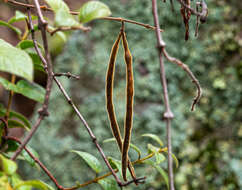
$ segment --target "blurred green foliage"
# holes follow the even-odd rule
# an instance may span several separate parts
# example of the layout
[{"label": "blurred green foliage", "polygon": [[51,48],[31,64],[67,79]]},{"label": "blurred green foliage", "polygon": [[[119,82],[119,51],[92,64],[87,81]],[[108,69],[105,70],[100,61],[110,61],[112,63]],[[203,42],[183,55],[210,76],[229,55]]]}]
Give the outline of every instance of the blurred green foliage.
[{"label": "blurred green foliage", "polygon": [[[190,107],[196,89],[182,69],[171,63],[165,61],[169,88],[170,101],[175,117],[172,123],[172,133],[173,149],[180,162],[179,168],[175,170],[176,189],[187,190],[185,189],[233,190],[242,189],[242,151],[241,147],[242,131],[242,97],[242,69],[241,52],[242,40],[240,22],[242,18],[241,11],[241,3],[237,1],[213,1],[208,1],[209,15],[207,23],[200,26],[199,38],[194,38],[195,16],[190,22],[190,40],[185,43],[183,22],[179,13],[180,6],[175,0],[175,12],[171,12],[169,3],[159,2],[160,21],[168,52],[186,63],[191,69],[200,81],[203,88],[203,96],[195,112],[190,112]],[[108,60],[112,45],[119,32],[120,23],[98,20],[92,23],[92,31],[87,34],[76,32],[72,35],[62,54],[57,57],[54,71],[69,72],[80,75],[81,79],[77,81],[63,78],[62,83],[80,109],[100,142],[112,136],[105,107],[105,78]],[[93,154],[101,159],[90,138],[79,120],[56,87],[54,85],[50,106],[50,117],[44,121],[36,136],[32,139],[31,144],[40,154],[40,158],[55,175],[62,185],[71,186],[76,181],[83,182],[95,177],[82,160],[68,151],[72,149],[86,151]],[[149,139],[139,137],[145,133],[159,134],[164,142],[166,131],[162,116],[164,109],[162,95],[162,88],[160,84],[159,67],[156,48],[156,40],[154,32],[135,25],[127,24],[126,29],[129,44],[134,60],[135,94],[135,110],[132,142],[144,151]],[[123,4],[117,1],[106,1],[102,1],[111,7],[113,16],[119,16],[147,23],[154,24],[151,9],[151,2],[146,0],[131,0]],[[115,89],[114,96],[117,118],[122,127],[125,107],[125,66],[121,49],[117,59],[115,82]],[[159,189],[166,186],[164,180],[152,168],[136,167],[138,176],[145,175],[149,178],[144,186],[136,187],[132,184],[129,189]],[[120,158],[117,146],[112,144],[101,144],[106,154],[116,158]],[[32,176],[39,177],[40,171],[33,173],[33,169],[24,165],[24,176]],[[132,150],[130,156],[132,160],[136,159],[137,155]],[[85,189],[99,189],[97,185],[93,184]],[[41,178],[48,180],[44,173],[41,173]]]}]

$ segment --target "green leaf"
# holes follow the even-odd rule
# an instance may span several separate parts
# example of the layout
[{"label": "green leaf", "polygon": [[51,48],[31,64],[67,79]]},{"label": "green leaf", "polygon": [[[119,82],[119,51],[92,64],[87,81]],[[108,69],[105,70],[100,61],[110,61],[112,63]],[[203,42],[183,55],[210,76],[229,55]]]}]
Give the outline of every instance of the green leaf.
[{"label": "green leaf", "polygon": [[45,0],[53,10],[55,13],[55,22],[57,26],[78,26],[80,25],[69,12],[70,12],[69,8],[63,0]]},{"label": "green leaf", "polygon": [[159,153],[159,148],[152,145],[153,144],[148,144],[148,150],[154,153],[155,155],[156,160],[156,164],[159,164],[165,160],[165,156],[161,153]]},{"label": "green leaf", "polygon": [[[34,47],[34,42],[31,40],[22,40],[24,41],[20,41],[17,45],[16,47],[17,47],[23,50],[30,48],[34,48],[35,46]],[[38,47],[42,50],[43,53],[44,51],[44,49],[42,45],[38,43],[37,42]]]},{"label": "green leaf", "polygon": [[[32,158],[26,151],[27,150],[23,150],[21,153],[21,154],[23,158],[23,160],[27,161],[32,167],[35,166],[35,162]],[[39,156],[37,152],[33,149],[31,147],[27,147],[30,152],[37,158],[39,158]]]},{"label": "green leaf", "polygon": [[15,27],[8,23],[4,21],[1,21],[0,19],[0,25],[5,26],[9,28],[15,32],[18,36],[21,36],[22,33],[21,30],[16,27]]},{"label": "green leaf", "polygon": [[29,98],[42,103],[44,102],[45,90],[44,88],[39,85],[35,83],[28,83],[30,82],[23,80],[19,80],[21,81],[18,81],[16,85],[19,91],[19,93]]},{"label": "green leaf", "polygon": [[148,137],[153,139],[154,140],[162,147],[164,145],[160,138],[156,135],[152,134],[145,134],[141,135],[144,137]]},{"label": "green leaf", "polygon": [[15,92],[18,92],[18,90],[15,84],[12,83],[5,79],[0,77],[0,85],[1,83],[6,90],[11,90]]},{"label": "green leaf", "polygon": [[93,20],[98,18],[105,17],[111,15],[111,12],[108,6],[103,3],[99,1],[90,1],[86,3],[81,7],[81,8],[79,12],[79,18],[80,22],[85,23]]},{"label": "green leaf", "polygon": [[15,186],[13,190],[20,190],[21,187],[26,186],[30,186],[34,188],[36,188],[42,190],[53,190],[55,189],[41,181],[37,180],[30,180],[28,181],[24,181]]},{"label": "green leaf", "polygon": [[150,160],[146,160],[145,163],[152,166],[153,167],[160,173],[164,180],[168,189],[169,190],[169,182],[167,174],[161,167],[152,161]]},{"label": "green leaf", "polygon": [[100,163],[97,158],[90,154],[86,152],[78,151],[71,150],[73,151],[70,151],[79,155],[79,156],[83,158],[83,159],[96,173],[100,173],[102,169],[102,165]]},{"label": "green leaf", "polygon": [[[18,121],[9,119],[8,122],[8,127],[11,128],[23,128],[27,130],[28,130],[30,129],[23,124]],[[1,122],[0,127],[3,127],[5,125],[2,123]]]},{"label": "green leaf", "polygon": [[[19,176],[15,173],[12,177],[11,175],[11,183],[13,187],[14,187],[19,184],[23,182],[23,180],[21,180]],[[30,186],[23,186],[18,189],[19,190],[30,190],[33,188]]]},{"label": "green leaf", "polygon": [[106,179],[99,180],[98,183],[103,188],[101,189],[108,190],[118,190],[119,188],[116,181],[114,179],[108,178],[104,178]]},{"label": "green leaf", "polygon": [[[122,168],[121,170],[122,166],[121,161],[118,160],[114,158],[110,157],[108,157],[108,160],[112,168],[117,169],[118,169],[119,172],[122,177]],[[129,171],[127,174],[127,178],[129,178],[131,175]]]},{"label": "green leaf", "polygon": [[114,158],[110,157],[108,157],[108,160],[110,164],[113,169],[118,169],[119,172],[122,177],[122,171],[121,166],[122,168],[121,163],[122,162]]},{"label": "green leaf", "polygon": [[19,76],[31,81],[33,80],[33,65],[32,60],[26,52],[17,48],[14,47],[8,43],[1,39],[0,40],[0,70],[2,71],[11,73]]},{"label": "green leaf", "polygon": [[8,22],[9,24],[13,24],[12,23],[24,20],[28,18],[25,14],[17,10],[15,13],[15,14],[16,15],[11,18],[10,19]]},{"label": "green leaf", "polygon": [[103,143],[114,142],[115,140],[115,138],[107,138],[109,139],[105,139],[103,142]]},{"label": "green leaf", "polygon": [[34,65],[34,70],[38,70],[44,72],[45,72],[43,64],[41,60],[37,54],[38,53],[29,52],[28,53],[31,58]]},{"label": "green leaf", "polygon": [[11,160],[6,158],[2,155],[0,155],[0,158],[2,163],[2,167],[3,171],[9,175],[11,175],[15,173],[17,169],[17,166],[15,162]]},{"label": "green leaf", "polygon": [[19,146],[19,145],[16,141],[12,140],[7,140],[8,147],[6,151],[4,152],[12,152],[16,151]]},{"label": "green leaf", "polygon": [[138,159],[142,158],[141,157],[141,150],[135,145],[131,143],[130,142],[130,147],[135,150],[138,154]]},{"label": "green leaf", "polygon": [[[175,155],[172,153],[172,157],[175,162],[176,166],[177,169],[179,166],[179,162]],[[167,153],[168,155],[168,151],[164,151]]]},{"label": "green leaf", "polygon": [[[25,126],[29,129],[31,128],[31,124],[26,117],[19,113],[12,111],[10,111],[9,118],[17,118],[24,123]],[[5,116],[6,112],[6,110],[2,104],[0,104],[0,115],[1,117]],[[0,79],[1,81],[1,77]]]},{"label": "green leaf", "polygon": [[8,90],[11,90],[15,92],[23,95],[29,98],[39,102],[43,103],[45,94],[45,89],[39,85],[35,83],[31,83],[27,81],[23,80],[18,81],[16,85],[14,84],[13,84],[7,80],[0,77],[0,82],[3,86],[5,88]]}]

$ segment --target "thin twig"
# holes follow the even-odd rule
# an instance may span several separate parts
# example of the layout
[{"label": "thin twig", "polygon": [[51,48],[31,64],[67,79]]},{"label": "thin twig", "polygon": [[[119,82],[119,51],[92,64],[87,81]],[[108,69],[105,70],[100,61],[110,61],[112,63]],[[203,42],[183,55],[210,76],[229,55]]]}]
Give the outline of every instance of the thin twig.
[{"label": "thin twig", "polygon": [[164,119],[166,120],[167,136],[168,156],[168,168],[169,184],[170,190],[175,190],[174,185],[173,172],[172,155],[171,136],[171,120],[174,116],[170,108],[169,101],[168,91],[167,87],[167,83],[165,73],[164,63],[162,54],[162,50],[166,49],[165,48],[165,43],[162,38],[161,34],[159,30],[159,22],[157,8],[157,2],[156,0],[152,0],[152,8],[155,26],[157,27],[156,32],[157,41],[158,57],[159,55],[160,69],[161,81],[163,88],[163,92],[165,107]]},{"label": "thin twig", "polygon": [[54,73],[55,78],[56,77],[59,77],[64,76],[68,78],[73,78],[79,80],[80,78],[80,77],[73,74],[69,72],[65,73]]},{"label": "thin twig", "polygon": [[[98,19],[111,20],[121,22],[125,22],[138,25],[146,28],[149,29],[155,30],[156,28],[147,24],[141,23],[142,22],[137,22],[132,20],[126,19],[119,17],[115,18],[117,17],[103,17]],[[25,7],[31,8],[35,8],[35,6],[34,5],[18,2],[14,0],[8,0],[8,2],[13,4]],[[45,5],[40,6],[41,9],[45,11],[48,11],[53,12],[53,10]],[[78,15],[79,13],[80,12],[70,11],[70,13],[74,15]],[[165,31],[161,29],[160,29],[161,32]]]},{"label": "thin twig", "polygon": [[67,27],[65,26],[59,27],[53,30],[47,30],[50,34],[51,36],[55,34],[56,32],[63,31],[77,30],[81,30],[85,32],[87,32],[91,30],[91,29],[90,27],[86,27],[79,25],[81,26],[75,26]]},{"label": "thin twig", "polygon": [[[38,24],[41,31],[42,38],[45,52],[46,60],[45,64],[43,61],[44,66],[46,70],[47,76],[47,81],[45,97],[44,102],[41,108],[38,112],[39,112],[39,116],[35,124],[20,146],[14,154],[12,158],[10,159],[14,160],[16,159],[26,145],[30,140],[39,127],[42,120],[49,115],[48,113],[48,109],[49,99],[51,91],[53,78],[52,75],[53,71],[52,70],[52,65],[50,56],[48,48],[48,45],[46,33],[47,22],[45,21],[41,11],[40,6],[38,0],[34,0],[34,3],[37,11],[38,19]],[[32,21],[31,18],[30,12],[28,9],[29,20]],[[27,1],[29,0],[25,0]]]},{"label": "thin twig", "polygon": [[[99,19],[109,20],[116,21],[123,23],[121,22],[125,22],[137,25],[142,26],[148,29],[156,30],[156,27],[152,26],[148,24],[143,24],[145,23],[138,22],[131,20],[120,17],[103,17]],[[162,29],[158,29],[161,31],[159,32],[164,32],[164,30]]]},{"label": "thin twig", "polygon": [[201,97],[202,93],[202,90],[199,82],[187,65],[185,64],[181,61],[180,60],[170,56],[166,51],[165,49],[162,49],[162,51],[167,60],[174,63],[183,69],[188,75],[191,79],[192,81],[195,85],[197,89],[197,94],[193,101],[191,108],[191,111],[194,111],[195,110],[195,106],[199,101]]}]

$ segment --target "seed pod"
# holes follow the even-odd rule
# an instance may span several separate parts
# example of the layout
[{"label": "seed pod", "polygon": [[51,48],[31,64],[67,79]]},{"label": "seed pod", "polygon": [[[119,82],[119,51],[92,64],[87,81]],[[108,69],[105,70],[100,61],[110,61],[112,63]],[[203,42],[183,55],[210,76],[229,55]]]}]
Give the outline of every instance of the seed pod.
[{"label": "seed pod", "polygon": [[132,61],[132,56],[129,49],[127,40],[126,35],[123,30],[122,33],[122,39],[124,51],[124,55],[126,66],[126,111],[124,133],[124,139],[122,153],[122,174],[125,181],[127,180],[126,175],[126,171],[128,163],[128,151],[129,149],[131,136],[133,119],[133,106],[134,86],[133,74]]},{"label": "seed pod", "polygon": [[115,68],[115,64],[117,53],[119,48],[119,44],[121,37],[121,33],[120,33],[112,48],[109,62],[108,69],[106,77],[106,97],[107,109],[110,122],[110,127],[111,125],[112,132],[116,140],[119,147],[122,147],[122,140],[118,124],[116,119],[113,102],[113,84]]},{"label": "seed pod", "polygon": [[[109,63],[106,78],[106,96],[107,110],[113,135],[115,138],[121,153],[122,153],[123,143],[122,144],[122,139],[116,117],[114,109],[113,100],[113,85],[115,69],[115,64],[116,58],[118,51],[119,47],[119,43],[122,35],[122,32],[120,32],[120,33],[112,48]],[[130,172],[133,179],[136,179],[136,175],[135,174],[134,169],[129,159],[128,160],[128,167]]]}]

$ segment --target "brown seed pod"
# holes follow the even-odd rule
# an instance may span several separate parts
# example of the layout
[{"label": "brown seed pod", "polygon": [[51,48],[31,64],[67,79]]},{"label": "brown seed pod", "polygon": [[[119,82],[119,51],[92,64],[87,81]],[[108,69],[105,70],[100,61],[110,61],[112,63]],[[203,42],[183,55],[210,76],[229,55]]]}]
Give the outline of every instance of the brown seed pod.
[{"label": "brown seed pod", "polygon": [[[118,51],[119,47],[119,43],[122,35],[122,32],[120,32],[117,39],[114,44],[112,48],[109,63],[106,78],[106,96],[107,110],[113,135],[115,138],[121,153],[122,153],[123,146],[122,139],[116,117],[114,109],[113,100],[113,85],[115,69],[115,64],[116,58]],[[136,175],[135,174],[134,169],[128,157],[128,167],[132,177],[134,178],[132,179],[136,179]]]},{"label": "brown seed pod", "polygon": [[124,51],[124,55],[126,66],[126,111],[124,133],[124,139],[122,153],[122,174],[125,181],[127,180],[126,177],[126,172],[128,160],[128,152],[130,144],[132,128],[133,118],[133,106],[134,86],[133,74],[132,61],[132,56],[129,49],[127,40],[125,32],[122,29],[122,39]]}]

